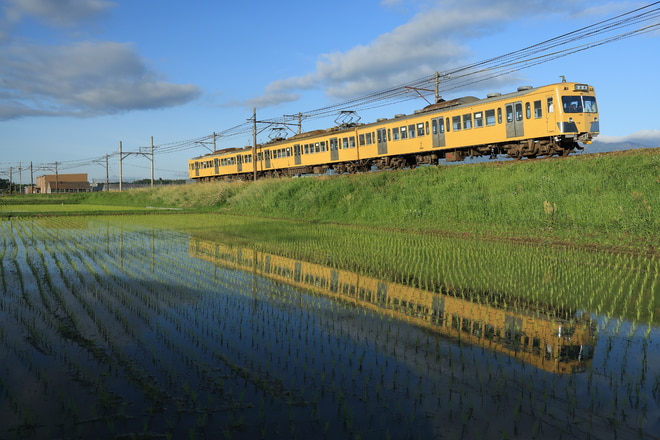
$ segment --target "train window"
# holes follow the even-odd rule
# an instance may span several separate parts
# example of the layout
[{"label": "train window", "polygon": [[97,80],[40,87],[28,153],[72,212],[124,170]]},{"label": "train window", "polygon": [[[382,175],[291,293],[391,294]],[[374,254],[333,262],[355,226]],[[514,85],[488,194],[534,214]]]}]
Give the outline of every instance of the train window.
[{"label": "train window", "polygon": [[396,127],[392,129],[392,132],[393,140],[399,140],[399,129],[400,128]]},{"label": "train window", "polygon": [[306,144],[304,146],[304,154],[309,154],[309,146],[310,145]]},{"label": "train window", "polygon": [[435,119],[433,120],[432,121],[432,134],[434,135],[438,134],[438,121],[439,120]]},{"label": "train window", "polygon": [[452,126],[454,131],[458,131],[461,130],[461,117],[459,116],[454,116],[452,119]]},{"label": "train window", "polygon": [[386,139],[383,139],[383,134],[381,130],[379,130],[381,129],[377,130],[377,142],[380,143],[384,141]]},{"label": "train window", "polygon": [[563,109],[565,113],[581,113],[583,110],[582,104],[582,100],[580,96],[562,96]]},{"label": "train window", "polygon": [[413,124],[408,126],[408,134],[409,138],[414,138],[415,136],[415,125]]},{"label": "train window", "polygon": [[325,141],[322,141],[321,144],[321,152],[323,152],[327,151],[327,145]]},{"label": "train window", "polygon": [[372,133],[366,133],[366,143],[367,145],[371,145],[373,142],[372,137]]},{"label": "train window", "polygon": [[237,163],[240,164],[242,163],[242,157],[243,156],[239,155],[237,156],[236,157]]},{"label": "train window", "polygon": [[330,141],[330,151],[334,151],[338,150],[338,142],[337,138],[331,138]]},{"label": "train window", "polygon": [[317,143],[315,143],[315,150],[313,150],[317,153],[321,152],[320,151],[320,145],[317,141]]},{"label": "train window", "polygon": [[522,103],[516,103],[515,105],[516,117],[516,121],[522,121],[523,119],[522,107]]},{"label": "train window", "polygon": [[485,112],[486,120],[486,126],[490,126],[495,125],[496,122],[495,117],[495,110],[488,110]]},{"label": "train window", "polygon": [[465,114],[467,115],[463,115],[463,128],[466,129],[471,129],[472,127],[472,115],[470,114]]},{"label": "train window", "polygon": [[474,113],[474,127],[477,128],[483,127],[483,113],[481,112],[476,112],[478,113]]},{"label": "train window", "polygon": [[441,118],[439,119],[438,120],[438,127],[439,133],[444,133],[445,131],[445,125],[444,120],[445,119]]},{"label": "train window", "polygon": [[531,106],[529,102],[528,101],[525,105],[526,118],[529,119],[531,118]]},{"label": "train window", "polygon": [[343,149],[347,149],[349,148],[348,139],[349,138],[344,138],[343,137],[342,142]]},{"label": "train window", "polygon": [[534,101],[534,117],[537,118],[537,119],[542,117],[542,105],[540,100],[536,101]]},{"label": "train window", "polygon": [[291,148],[289,147],[287,148],[286,149],[286,157],[290,157],[291,155]]},{"label": "train window", "polygon": [[365,144],[365,136],[364,134],[360,134],[359,137],[359,144],[360,146],[364,146]]},{"label": "train window", "polygon": [[547,111],[548,113],[552,113],[554,112],[554,108],[553,97],[548,97],[547,100]]},{"label": "train window", "polygon": [[355,148],[356,144],[355,143],[355,137],[351,137],[350,136],[349,141],[350,148]]},{"label": "train window", "polygon": [[502,122],[502,109],[500,108],[497,109],[498,123],[501,124]]},{"label": "train window", "polygon": [[405,127],[401,127],[401,139],[407,139],[407,127],[403,126]]},{"label": "train window", "polygon": [[514,118],[513,113],[513,105],[507,105],[506,108],[506,117],[507,123],[509,123],[513,122]]},{"label": "train window", "polygon": [[417,126],[417,136],[424,136],[424,125],[423,123],[419,123]]},{"label": "train window", "polygon": [[391,131],[391,129],[387,129],[387,137],[388,139],[386,140],[390,141],[392,140]]},{"label": "train window", "polygon": [[426,130],[426,135],[430,134],[429,127],[429,123],[428,120],[425,124]]},{"label": "train window", "polygon": [[594,113],[598,112],[595,97],[585,96],[583,97],[584,103],[584,112],[589,113]]}]

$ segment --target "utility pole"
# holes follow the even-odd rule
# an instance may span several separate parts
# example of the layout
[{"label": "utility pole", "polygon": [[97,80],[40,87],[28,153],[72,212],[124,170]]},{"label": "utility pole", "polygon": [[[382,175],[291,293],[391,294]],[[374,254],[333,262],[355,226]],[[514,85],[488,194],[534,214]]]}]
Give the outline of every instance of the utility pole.
[{"label": "utility pole", "polygon": [[13,167],[10,166],[9,171],[10,169],[9,176],[9,191],[10,195],[13,194]]},{"label": "utility pole", "polygon": [[257,181],[257,155],[256,151],[257,147],[257,127],[256,106],[253,109],[253,149],[252,153],[253,171],[253,181]]},{"label": "utility pole", "polygon": [[31,193],[34,194],[35,192],[34,182],[33,171],[33,164],[31,160],[30,165],[30,177]]},{"label": "utility pole", "polygon": [[55,162],[55,168],[56,178],[55,187],[56,191],[54,192],[58,193],[59,191],[59,181],[58,166],[58,162]]},{"label": "utility pole", "polygon": [[122,163],[123,159],[122,148],[122,141],[119,141],[119,190],[121,193],[122,189],[122,184],[123,176]]},{"label": "utility pole", "polygon": [[105,158],[106,166],[105,164],[106,170],[106,176],[105,187],[105,191],[109,191],[109,166],[108,161],[109,155],[106,154]]},{"label": "utility pole", "polygon": [[151,136],[151,183],[151,188],[155,187],[154,186],[154,147],[153,136]]}]

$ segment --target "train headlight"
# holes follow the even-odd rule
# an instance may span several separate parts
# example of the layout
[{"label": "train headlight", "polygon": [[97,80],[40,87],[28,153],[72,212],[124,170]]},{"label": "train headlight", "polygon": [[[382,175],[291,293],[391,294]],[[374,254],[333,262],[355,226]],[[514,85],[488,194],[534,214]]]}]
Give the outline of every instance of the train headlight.
[{"label": "train headlight", "polygon": [[573,123],[574,122],[572,118],[569,118],[568,122],[571,123]]}]

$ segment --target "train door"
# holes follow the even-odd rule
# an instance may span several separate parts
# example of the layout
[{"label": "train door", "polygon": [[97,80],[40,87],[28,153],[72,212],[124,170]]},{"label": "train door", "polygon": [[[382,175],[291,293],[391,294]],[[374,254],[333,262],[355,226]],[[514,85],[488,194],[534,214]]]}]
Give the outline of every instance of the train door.
[{"label": "train door", "polygon": [[266,150],[264,153],[265,163],[265,168],[271,168],[271,152],[270,150]]},{"label": "train door", "polygon": [[383,128],[377,130],[378,155],[379,154],[386,154],[388,153],[387,142],[387,129]]},{"label": "train door", "polygon": [[432,127],[432,136],[433,148],[445,147],[445,136],[444,117],[439,117],[441,118],[432,119],[431,123]]},{"label": "train door", "polygon": [[554,98],[551,96],[546,98],[546,125],[547,131],[551,133],[555,132],[556,128],[557,128],[556,123],[556,118],[554,108]]},{"label": "train door", "polygon": [[195,177],[199,177],[200,173],[199,168],[199,163],[197,160],[196,162],[194,162]]},{"label": "train door", "polygon": [[331,138],[330,141],[330,151],[331,155],[330,160],[333,161],[337,161],[339,160],[338,143],[338,138]]},{"label": "train door", "polygon": [[219,159],[215,158],[214,161],[214,171],[216,175],[219,174]]},{"label": "train door", "polygon": [[237,155],[236,158],[237,170],[238,172],[242,172],[242,157],[241,155]]},{"label": "train door", "polygon": [[509,138],[524,136],[523,109],[522,102],[516,102],[514,103],[510,103],[505,105],[506,121],[506,137]]},{"label": "train door", "polygon": [[301,147],[299,144],[295,144],[294,147],[294,164],[297,165],[301,165]]}]

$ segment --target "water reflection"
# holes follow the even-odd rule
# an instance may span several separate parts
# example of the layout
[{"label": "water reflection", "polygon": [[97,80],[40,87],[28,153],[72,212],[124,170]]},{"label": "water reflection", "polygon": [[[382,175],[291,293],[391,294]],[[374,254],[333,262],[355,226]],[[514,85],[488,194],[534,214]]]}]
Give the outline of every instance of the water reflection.
[{"label": "water reflection", "polygon": [[190,255],[227,267],[249,271],[256,275],[265,277],[363,307],[424,328],[437,334],[506,354],[535,367],[553,373],[564,374],[585,372],[592,360],[596,342],[596,323],[589,316],[549,306],[530,304],[528,308],[506,306],[513,303],[504,293],[467,294],[458,290],[434,292],[385,281],[344,270],[242,248],[191,238]]}]

